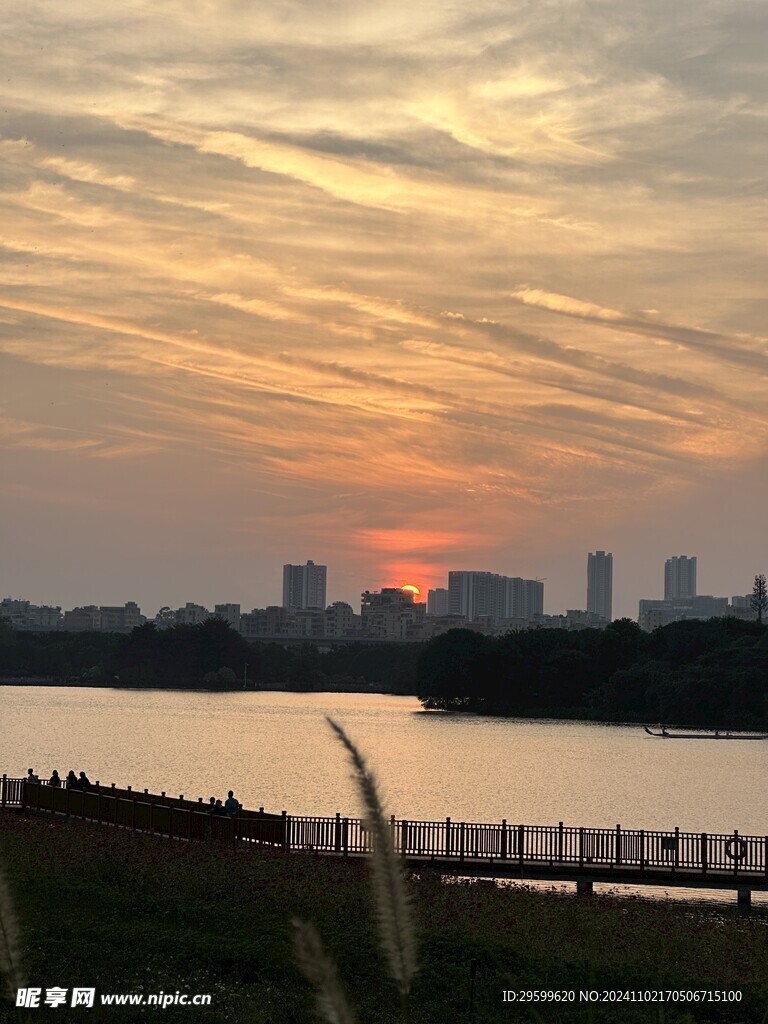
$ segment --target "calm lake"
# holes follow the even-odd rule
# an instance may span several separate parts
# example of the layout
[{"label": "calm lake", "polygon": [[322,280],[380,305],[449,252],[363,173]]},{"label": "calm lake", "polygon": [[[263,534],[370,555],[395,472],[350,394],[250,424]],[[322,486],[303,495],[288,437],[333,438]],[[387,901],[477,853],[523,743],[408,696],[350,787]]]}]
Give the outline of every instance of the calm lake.
[{"label": "calm lake", "polygon": [[510,822],[660,829],[768,834],[768,742],[732,742],[652,739],[640,727],[577,722],[482,718],[422,711],[416,698],[365,694],[301,694],[277,692],[210,693],[9,686],[0,688],[0,771],[20,777],[30,765],[45,779],[52,771],[85,770],[92,780],[195,797],[223,796],[231,787],[244,805],[297,814],[359,814],[359,806],[343,750],[324,721],[327,715],[341,722],[379,777],[387,809],[398,817],[482,822],[506,819]]}]

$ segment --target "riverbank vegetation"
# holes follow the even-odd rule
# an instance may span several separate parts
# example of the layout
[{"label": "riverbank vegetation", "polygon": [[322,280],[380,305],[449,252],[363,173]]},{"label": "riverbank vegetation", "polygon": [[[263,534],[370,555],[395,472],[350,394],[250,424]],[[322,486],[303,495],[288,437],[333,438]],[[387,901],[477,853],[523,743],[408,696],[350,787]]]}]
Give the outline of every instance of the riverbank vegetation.
[{"label": "riverbank vegetation", "polygon": [[[211,993],[212,1007],[169,1007],[161,1012],[164,1021],[227,1022],[234,1024],[310,1024],[314,1021],[313,994],[294,963],[291,918],[313,921],[335,960],[361,1024],[390,1024],[399,1019],[399,999],[379,952],[367,866],[304,855],[285,856],[185,843],[76,822],[46,820],[7,811],[0,813],[0,855],[6,864],[21,927],[21,944],[27,983],[41,987],[95,987],[98,993]],[[631,898],[581,897],[487,883],[446,883],[430,873],[409,880],[417,928],[419,972],[412,982],[411,1024],[442,1024],[468,1021],[470,961],[477,960],[475,1024],[526,1021],[564,1024],[761,1022],[768,1007],[768,925],[758,912],[744,918],[729,907],[719,911]],[[503,991],[534,990],[740,990],[739,1003],[657,1004],[537,1004],[529,1009],[503,1001]],[[149,1018],[129,1008],[98,1008],[69,1012],[69,1019],[134,1021]],[[0,1020],[19,1023],[16,1009],[0,1008]],[[30,1020],[49,1010],[29,1011]]]},{"label": "riverbank vegetation", "polygon": [[425,707],[504,715],[673,723],[705,728],[768,729],[768,629],[756,623],[724,618],[705,621],[682,621],[645,634],[630,619],[617,620],[601,631],[528,630],[492,639],[467,630],[454,630],[437,638],[424,649],[418,665],[418,690]]},{"label": "riverbank vegetation", "polygon": [[178,625],[162,630],[150,622],[126,634],[90,632],[16,632],[0,622],[0,673],[8,679],[83,685],[227,690],[248,688],[311,691],[327,690],[402,693],[416,694],[416,665],[421,645],[352,643],[321,652],[311,642],[284,647],[277,643],[249,642],[222,620],[215,617],[196,625]]},{"label": "riverbank vegetation", "polygon": [[33,678],[82,685],[177,688],[369,691],[419,695],[426,708],[500,715],[667,723],[721,729],[768,729],[768,628],[757,623],[725,618],[675,623],[645,634],[629,619],[613,621],[605,630],[530,629],[492,638],[466,629],[454,629],[424,644],[354,643],[323,651],[309,643],[291,647],[247,641],[220,619],[162,630],[149,623],[126,635],[91,633],[15,633],[0,624],[0,665],[3,676],[18,679]]}]

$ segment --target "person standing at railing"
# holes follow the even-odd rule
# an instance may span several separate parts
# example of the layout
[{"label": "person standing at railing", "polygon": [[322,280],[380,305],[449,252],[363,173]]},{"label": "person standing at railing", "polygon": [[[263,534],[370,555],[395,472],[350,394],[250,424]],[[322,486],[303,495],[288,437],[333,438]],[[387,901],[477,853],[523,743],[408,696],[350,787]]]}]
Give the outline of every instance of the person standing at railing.
[{"label": "person standing at railing", "polygon": [[84,790],[88,790],[91,788],[91,784],[85,772],[81,771],[79,774],[79,779],[78,788]]},{"label": "person standing at railing", "polygon": [[48,783],[49,787],[56,788],[61,788],[62,781],[56,769],[54,769]]},{"label": "person standing at railing", "polygon": [[79,782],[74,772],[74,770],[70,770],[67,776],[66,783],[66,787],[69,789],[76,789],[80,788]]},{"label": "person standing at railing", "polygon": [[224,803],[224,809],[228,816],[233,817],[236,815],[241,808],[239,801],[235,798],[234,799],[233,791],[230,790],[226,801]]},{"label": "person standing at railing", "polygon": [[40,781],[38,776],[34,772],[33,768],[29,768],[26,780],[29,783],[33,783],[37,784]]}]

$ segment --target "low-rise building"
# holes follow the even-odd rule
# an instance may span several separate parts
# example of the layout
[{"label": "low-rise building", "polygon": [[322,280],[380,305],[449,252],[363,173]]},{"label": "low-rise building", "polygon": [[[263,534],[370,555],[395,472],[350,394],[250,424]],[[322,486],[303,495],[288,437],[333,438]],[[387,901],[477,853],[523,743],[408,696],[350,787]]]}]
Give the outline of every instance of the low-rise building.
[{"label": "low-rise building", "polygon": [[67,631],[78,632],[99,631],[101,627],[101,613],[99,607],[94,605],[89,605],[66,610],[63,615],[62,628]]},{"label": "low-rise building", "polygon": [[214,610],[214,615],[224,620],[234,629],[240,631],[241,609],[239,604],[229,603],[224,604],[216,604]]},{"label": "low-rise building", "polygon": [[41,632],[58,630],[61,626],[62,619],[60,606],[37,606],[26,600],[7,597],[0,602],[0,619],[4,620],[16,630]]},{"label": "low-rise building", "polygon": [[176,610],[175,615],[175,620],[176,624],[189,625],[195,625],[206,620],[211,617],[211,612],[203,606],[187,602],[184,607]]},{"label": "low-rise building", "polygon": [[728,599],[709,595],[698,595],[689,597],[661,600],[641,599],[639,603],[638,623],[643,631],[650,632],[657,628],[679,621],[690,620],[705,620],[727,615]]},{"label": "low-rise building", "polygon": [[100,631],[105,632],[129,632],[146,621],[145,617],[141,615],[140,607],[135,602],[131,601],[122,606],[100,606],[99,610],[100,616]]},{"label": "low-rise building", "polygon": [[359,635],[361,628],[361,616],[354,613],[352,606],[342,601],[335,601],[325,609],[325,637],[346,637]]}]

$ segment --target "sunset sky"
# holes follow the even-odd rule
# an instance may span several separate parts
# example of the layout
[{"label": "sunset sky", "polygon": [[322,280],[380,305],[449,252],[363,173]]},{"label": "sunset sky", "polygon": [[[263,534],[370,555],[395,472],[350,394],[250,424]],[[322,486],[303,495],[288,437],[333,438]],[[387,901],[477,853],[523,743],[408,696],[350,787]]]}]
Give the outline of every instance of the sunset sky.
[{"label": "sunset sky", "polygon": [[750,592],[754,573],[768,571],[768,373],[765,173],[768,165],[768,7],[757,0],[612,0],[416,0],[117,0],[4,0],[2,12],[0,383],[3,450],[0,594],[63,605],[138,601],[148,615],[164,604],[240,601],[244,609],[280,602],[283,562],[328,564],[328,597],[358,603],[361,589],[392,585],[445,586],[449,569],[478,569],[545,579],[545,611],[585,608],[587,551],[614,553],[614,614],[637,615],[637,598],[663,596],[663,560],[675,554],[698,555],[699,592],[727,595]]}]

